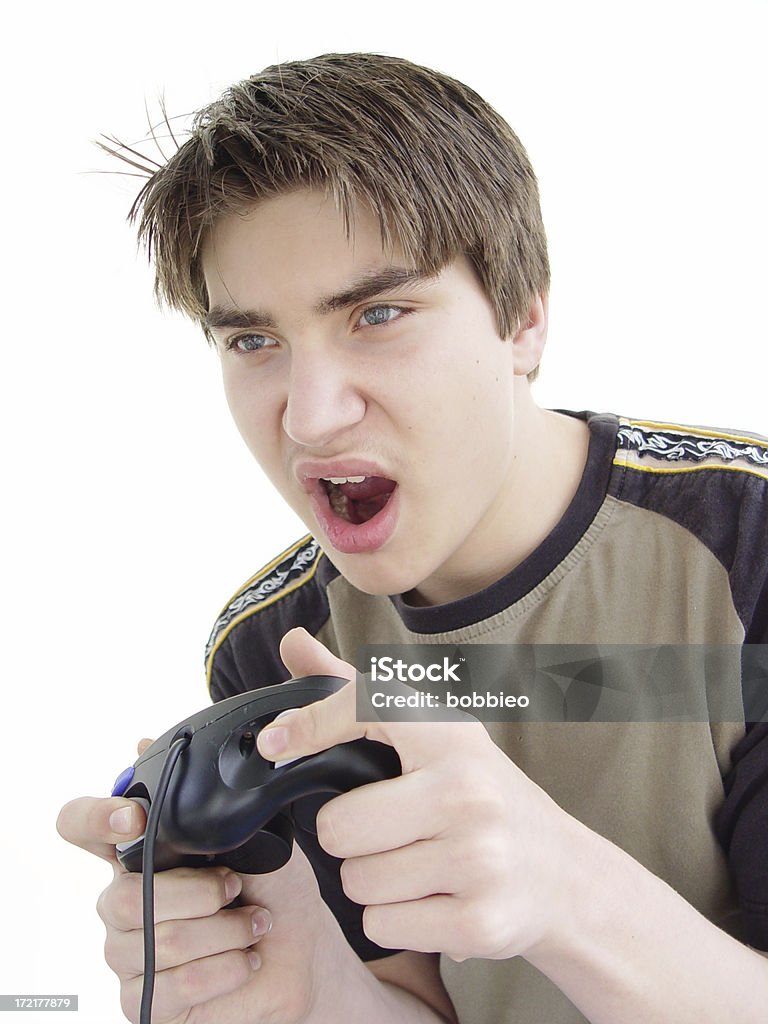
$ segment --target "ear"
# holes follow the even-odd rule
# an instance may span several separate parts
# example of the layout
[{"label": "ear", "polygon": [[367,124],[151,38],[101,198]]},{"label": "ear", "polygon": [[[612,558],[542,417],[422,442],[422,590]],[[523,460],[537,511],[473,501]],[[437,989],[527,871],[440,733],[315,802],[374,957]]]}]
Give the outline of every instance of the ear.
[{"label": "ear", "polygon": [[536,369],[541,359],[546,341],[548,324],[548,295],[543,293],[536,296],[529,306],[527,323],[519,329],[512,339],[513,349],[514,371],[515,375],[526,376]]}]

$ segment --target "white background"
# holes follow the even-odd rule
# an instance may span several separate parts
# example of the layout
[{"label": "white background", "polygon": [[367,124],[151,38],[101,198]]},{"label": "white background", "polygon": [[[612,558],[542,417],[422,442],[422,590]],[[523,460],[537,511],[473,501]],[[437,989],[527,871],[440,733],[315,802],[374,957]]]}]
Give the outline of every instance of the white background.
[{"label": "white background", "polygon": [[2,480],[4,698],[1,752],[4,804],[0,883],[4,953],[0,962],[0,992],[79,993],[82,1024],[121,1020],[116,983],[102,959],[103,930],[93,908],[111,870],[58,838],[53,827],[60,805],[77,794],[107,794],[117,772],[133,761],[138,737],[156,734],[206,702],[201,653],[214,616],[240,582],[305,531],[267,487],[228,420],[214,357],[193,325],[154,307],[149,272],[124,221],[139,179],[85,172],[120,168],[91,144],[101,132],[136,142],[146,134],[145,101],[155,122],[162,93],[172,116],[188,113],[216,97],[225,86],[275,62],[330,51],[373,50],[407,57],[465,80],[493,103],[521,135],[539,175],[553,271],[550,341],[536,392],[540,403],[766,432],[766,257],[765,40],[763,2],[552,2],[462,5],[458,16],[442,4],[311,4],[85,3],[54,4],[48,0],[6,20],[2,75],[3,219]]}]

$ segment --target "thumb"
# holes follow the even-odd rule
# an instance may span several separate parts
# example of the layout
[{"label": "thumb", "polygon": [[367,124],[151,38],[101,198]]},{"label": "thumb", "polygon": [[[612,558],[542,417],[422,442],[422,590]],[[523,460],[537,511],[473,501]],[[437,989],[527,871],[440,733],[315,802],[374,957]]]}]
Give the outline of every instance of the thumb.
[{"label": "thumb", "polygon": [[294,679],[312,675],[331,675],[351,680],[355,678],[355,668],[334,655],[320,642],[313,637],[303,627],[297,627],[285,634],[280,645],[280,657]]}]

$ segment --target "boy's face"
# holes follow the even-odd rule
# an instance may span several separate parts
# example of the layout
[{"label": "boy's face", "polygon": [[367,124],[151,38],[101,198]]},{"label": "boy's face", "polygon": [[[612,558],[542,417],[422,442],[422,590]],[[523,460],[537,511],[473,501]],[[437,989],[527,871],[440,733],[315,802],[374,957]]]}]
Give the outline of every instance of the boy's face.
[{"label": "boy's face", "polygon": [[298,191],[259,203],[246,217],[231,215],[220,218],[203,252],[211,328],[220,356],[227,399],[241,434],[269,478],[346,578],[364,592],[393,594],[418,589],[425,603],[462,596],[485,584],[476,569],[493,549],[497,531],[509,528],[503,513],[514,473],[514,391],[532,367],[512,342],[500,340],[491,306],[468,261],[460,258],[431,279],[417,275],[398,252],[384,253],[378,223],[369,211],[359,208],[350,241],[335,205],[318,192]]}]

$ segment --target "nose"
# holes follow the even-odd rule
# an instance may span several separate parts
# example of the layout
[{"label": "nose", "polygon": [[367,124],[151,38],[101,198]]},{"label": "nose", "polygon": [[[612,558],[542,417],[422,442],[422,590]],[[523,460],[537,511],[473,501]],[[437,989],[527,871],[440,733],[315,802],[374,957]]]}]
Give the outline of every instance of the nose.
[{"label": "nose", "polygon": [[324,346],[316,351],[292,354],[287,398],[282,419],[284,431],[293,442],[307,448],[325,448],[345,431],[361,421],[366,412],[366,401],[358,386],[353,382],[350,368],[337,353],[335,357]]}]

